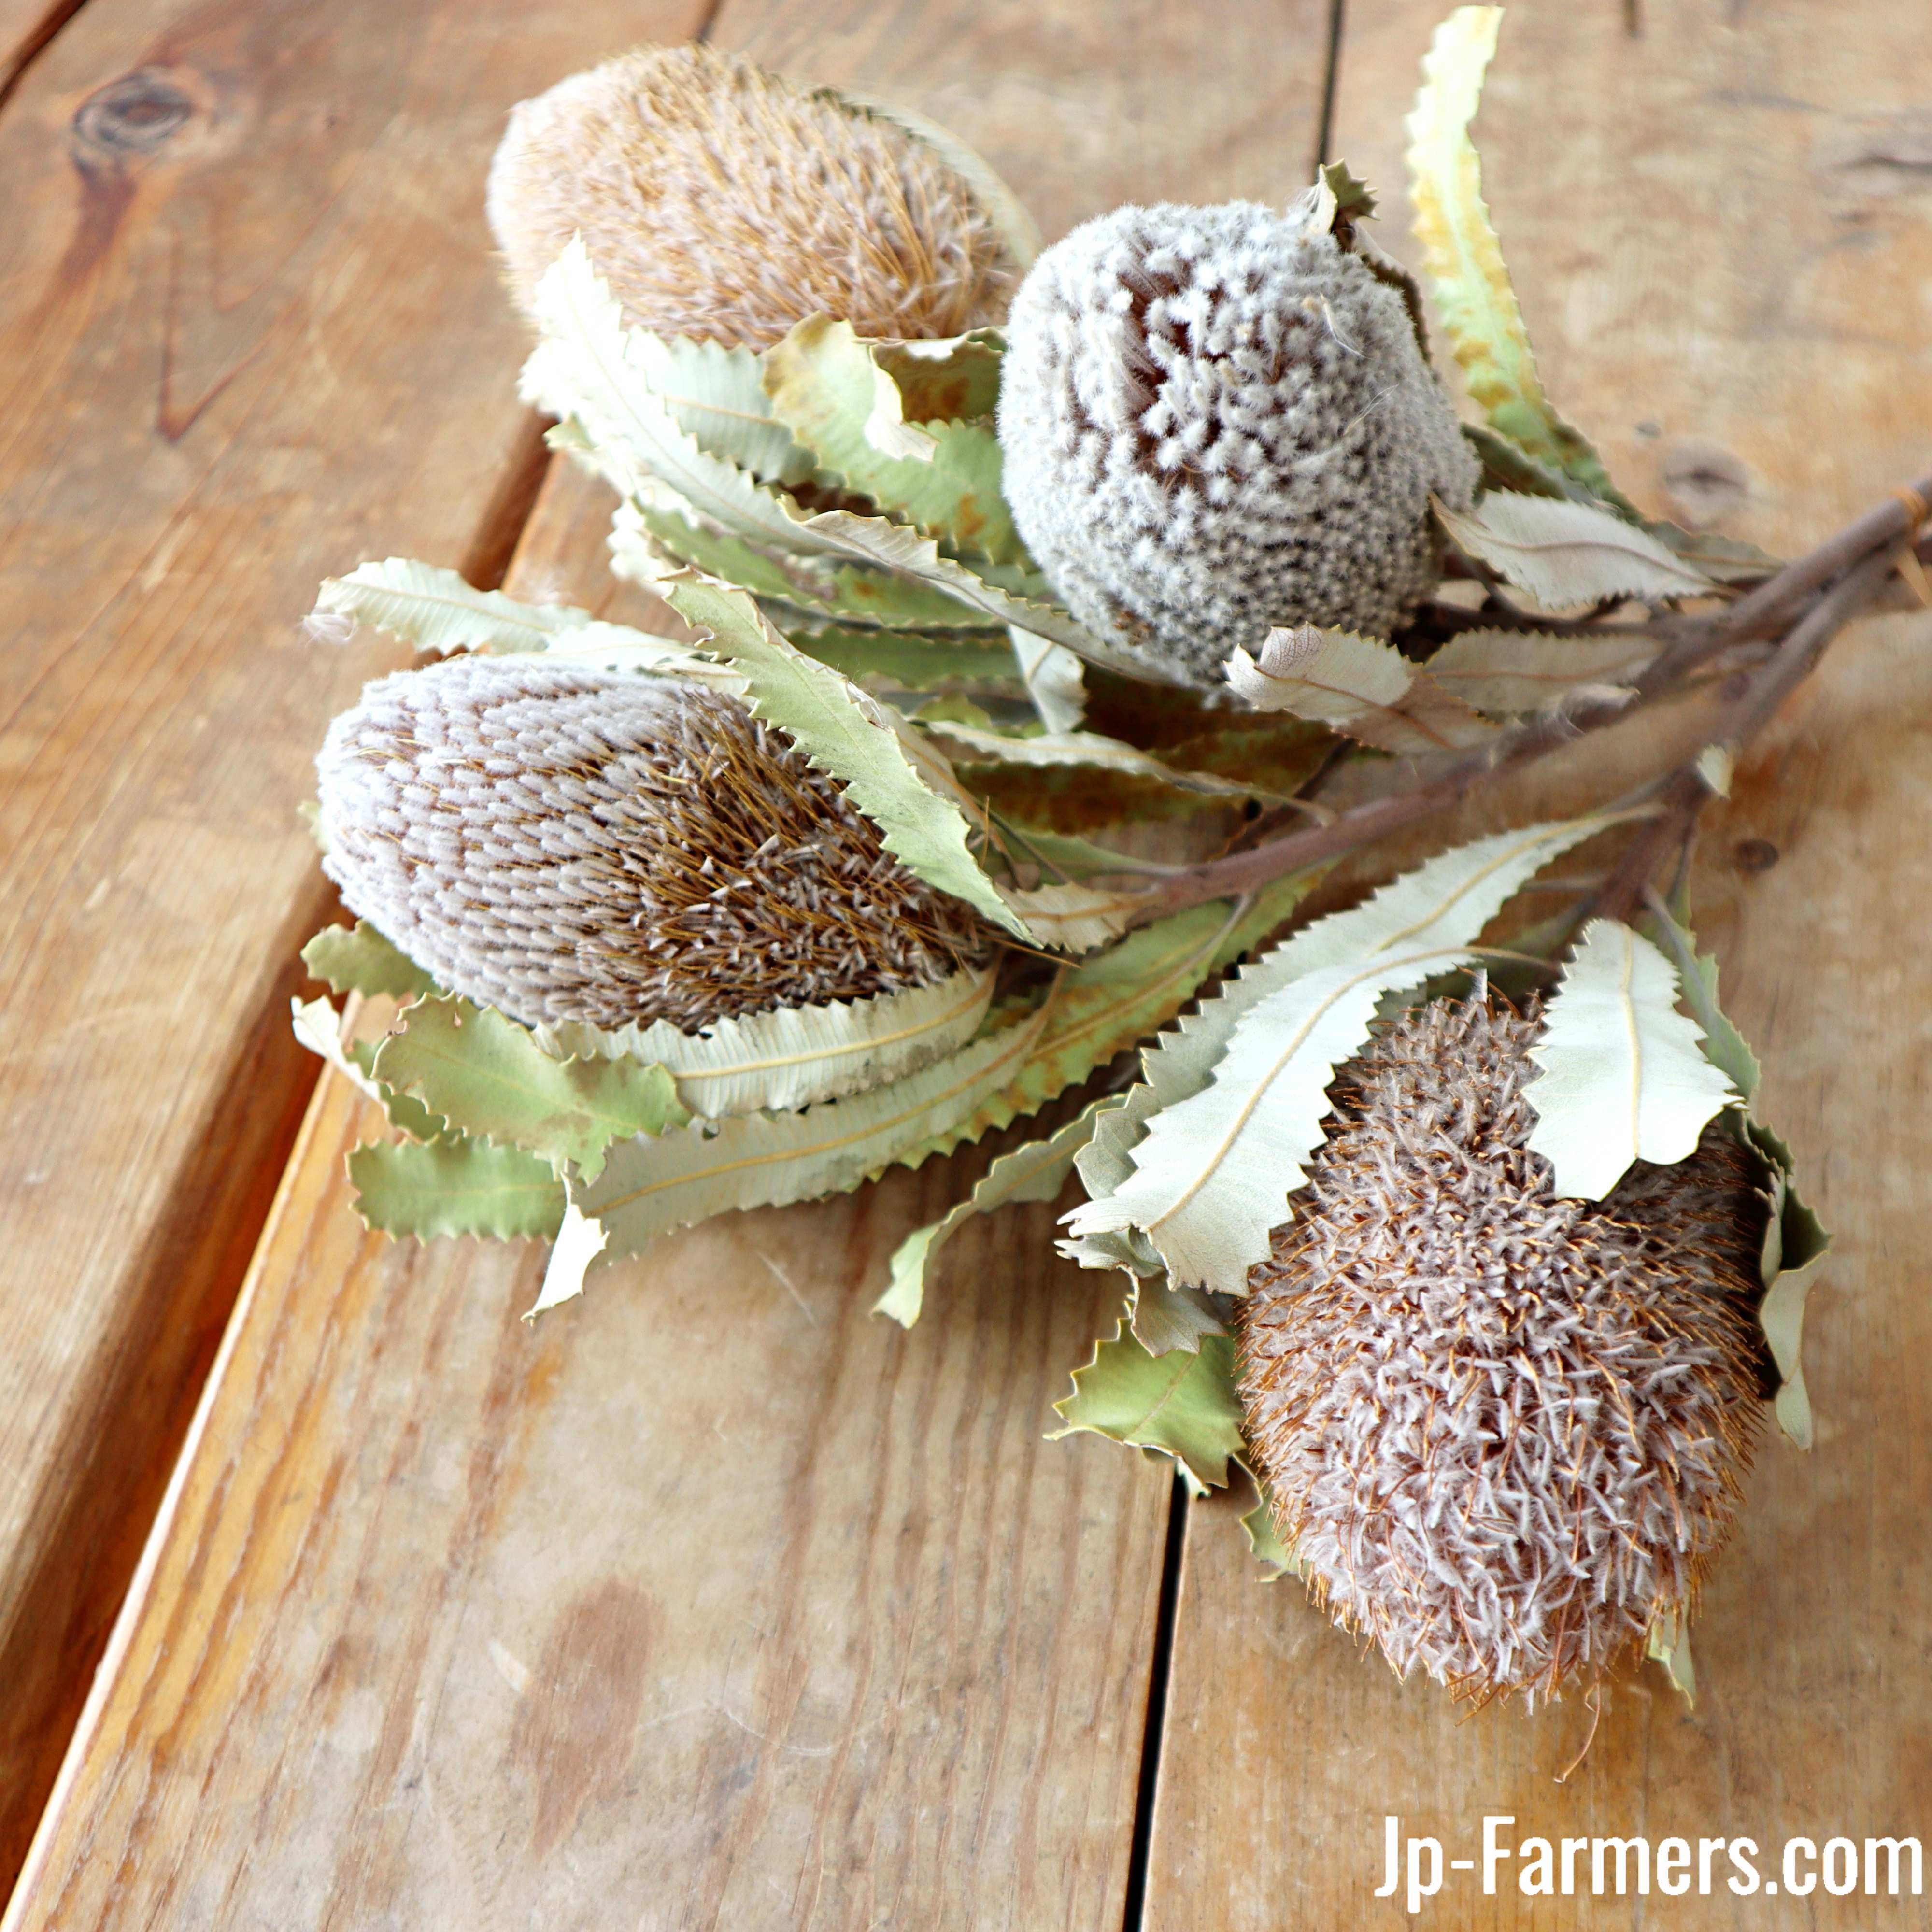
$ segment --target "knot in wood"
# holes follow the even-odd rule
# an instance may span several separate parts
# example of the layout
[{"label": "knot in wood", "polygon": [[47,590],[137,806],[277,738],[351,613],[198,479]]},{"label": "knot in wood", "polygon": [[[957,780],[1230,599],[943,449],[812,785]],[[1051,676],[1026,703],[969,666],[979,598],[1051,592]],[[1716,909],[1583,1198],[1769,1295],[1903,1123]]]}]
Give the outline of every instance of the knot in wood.
[{"label": "knot in wood", "polygon": [[72,121],[72,143],[76,158],[83,166],[104,163],[116,165],[155,152],[166,144],[195,116],[196,102],[178,79],[163,68],[142,68],[119,77],[90,94],[76,111]]}]

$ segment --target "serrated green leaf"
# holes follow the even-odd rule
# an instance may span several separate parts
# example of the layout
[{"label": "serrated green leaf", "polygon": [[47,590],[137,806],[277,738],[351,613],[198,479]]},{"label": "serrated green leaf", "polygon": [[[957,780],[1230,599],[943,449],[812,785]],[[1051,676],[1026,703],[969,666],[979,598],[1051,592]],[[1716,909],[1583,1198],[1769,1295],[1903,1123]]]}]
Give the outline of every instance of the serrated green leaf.
[{"label": "serrated green leaf", "polygon": [[1097,1102],[1048,1138],[1028,1144],[998,1158],[968,1196],[942,1217],[916,1230],[901,1243],[890,1260],[890,1286],[874,1305],[874,1312],[886,1315],[908,1328],[918,1319],[932,1277],[932,1264],[944,1243],[967,1221],[1008,1204],[1054,1200],[1072,1170],[1075,1155],[1090,1134]]},{"label": "serrated green leaf", "polygon": [[[1092,1200],[1066,1218],[1076,1237],[1136,1228],[1152,1242],[1174,1283],[1244,1294],[1250,1268],[1268,1255],[1271,1229],[1286,1217],[1286,1196],[1306,1178],[1302,1162],[1318,1143],[1334,1069],[1360,1048],[1382,993],[1468,960],[1480,928],[1539,868],[1611,821],[1598,819],[1543,825],[1481,839],[1442,855],[1385,886],[1364,904],[1306,927],[1207,1004],[1193,1033],[1162,1042],[1186,1089],[1148,1117],[1144,1136],[1131,1149],[1135,1173],[1106,1198]],[[1151,1076],[1163,1056],[1150,1051],[1143,1061]]]},{"label": "serrated green leaf", "polygon": [[1694,1152],[1706,1124],[1739,1095],[1702,1049],[1697,1023],[1678,1012],[1678,977],[1663,952],[1620,921],[1600,919],[1588,922],[1544,1010],[1544,1031],[1528,1052],[1541,1072],[1526,1090],[1538,1119],[1526,1145],[1551,1162],[1556,1192],[1566,1197],[1601,1200],[1636,1160],[1673,1166]]},{"label": "serrated green leaf", "polygon": [[660,580],[688,566],[746,589],[760,598],[818,617],[891,631],[958,632],[981,640],[998,628],[985,614],[970,609],[934,586],[866,566],[761,548],[744,537],[697,516],[669,491],[642,493],[616,511],[610,542],[614,571],[620,577],[654,589]]},{"label": "serrated green leaf", "polygon": [[1176,789],[1220,796],[1276,800],[1282,796],[1264,785],[1172,766],[1138,748],[1096,733],[1080,730],[1027,736],[975,728],[941,718],[928,728],[958,750],[953,754],[957,763],[1079,766],[1144,776]]},{"label": "serrated green leaf", "polygon": [[853,804],[879,827],[884,846],[929,885],[956,896],[1022,938],[1035,937],[971,855],[964,798],[946,763],[903,719],[827,666],[803,654],[778,635],[747,593],[695,575],[668,580],[659,591],[682,617],[711,633],[707,648],[745,676],[752,710],[785,733],[813,764],[843,782]]},{"label": "serrated green leaf", "polygon": [[764,382],[772,411],[832,472],[888,514],[906,520],[963,554],[1001,562],[1021,562],[1025,555],[1001,491],[1001,455],[997,436],[988,422],[907,418],[902,394],[892,376],[848,322],[821,315],[806,318],[764,354]]},{"label": "serrated green leaf", "polygon": [[958,337],[878,343],[872,346],[873,358],[897,386],[905,420],[914,423],[963,421],[992,416],[997,410],[1005,346],[1004,334],[997,328],[980,328]]},{"label": "serrated green leaf", "polygon": [[1495,734],[1492,725],[1382,640],[1305,626],[1272,628],[1263,641],[1258,658],[1238,646],[1224,668],[1228,686],[1256,710],[1282,711],[1345,733],[1362,742],[1402,756],[1471,748]]},{"label": "serrated green leaf", "polygon": [[992,971],[965,970],[933,984],[858,1000],[766,1011],[716,1022],[694,1035],[664,1022],[610,1030],[568,1021],[538,1027],[532,1035],[538,1047],[555,1060],[628,1061],[661,1068],[674,1082],[678,1099],[692,1115],[712,1119],[766,1109],[790,1109],[882,1084],[962,1048],[975,1034],[986,1013],[994,980]]},{"label": "serrated green leaf", "polygon": [[350,928],[332,925],[316,934],[302,947],[300,956],[312,974],[339,994],[359,993],[366,996],[413,999],[438,991],[432,978],[365,920]]},{"label": "serrated green leaf", "polygon": [[523,1150],[456,1135],[424,1143],[370,1142],[347,1156],[347,1172],[356,1192],[356,1209],[368,1226],[382,1232],[426,1240],[439,1236],[471,1235],[493,1239],[547,1238],[557,1233],[563,1220],[565,1187],[545,1160]]},{"label": "serrated green leaf", "polygon": [[1614,487],[1600,459],[1586,440],[1557,414],[1545,395],[1498,239],[1482,197],[1480,163],[1468,134],[1504,9],[1497,6],[1462,6],[1439,26],[1424,64],[1424,81],[1406,125],[1415,232],[1423,247],[1425,272],[1471,393],[1492,425],[1538,461],[1576,480],[1595,496],[1634,519],[1636,511]]},{"label": "serrated green leaf", "polygon": [[785,632],[794,646],[877,696],[898,693],[970,698],[987,702],[1024,700],[1028,689],[1011,645],[988,633],[926,634],[831,626],[813,630],[800,626]]},{"label": "serrated green leaf", "polygon": [[[1728,1076],[1747,1106],[1754,1100],[1762,1078],[1761,1064],[1742,1034],[1723,1012],[1718,1000],[1718,967],[1714,956],[1696,953],[1694,935],[1666,913],[1660,914],[1652,908],[1652,919],[1677,967],[1679,984],[1702,1034],[1702,1050],[1714,1066]],[[1788,1152],[1782,1163],[1789,1169]]]},{"label": "serrated green leaf", "polygon": [[1196,1495],[1227,1484],[1228,1462],[1243,1455],[1242,1412],[1234,1380],[1234,1345],[1229,1338],[1208,1338],[1196,1353],[1176,1352],[1157,1358],[1150,1354],[1132,1336],[1124,1317],[1112,1339],[1096,1342],[1093,1360],[1073,1372],[1074,1394],[1054,1405],[1064,1424],[1048,1440],[1084,1431],[1170,1455]]},{"label": "serrated green leaf", "polygon": [[[892,1084],[794,1112],[735,1116],[712,1126],[701,1122],[654,1141],[626,1142],[614,1148],[596,1184],[572,1186],[572,1204],[583,1217],[601,1224],[609,1258],[634,1253],[663,1233],[733,1210],[782,1204],[848,1190],[973,1118],[988,1097],[1012,1078],[1043,1024],[1038,1013]],[[582,1292],[582,1274],[554,1260],[533,1314]]]},{"label": "serrated green leaf", "polygon": [[1709,595],[1716,587],[1708,577],[1678,556],[1643,529],[1592,506],[1500,490],[1492,492],[1466,514],[1433,500],[1436,514],[1448,534],[1466,554],[1487,563],[1545,610],[1560,610],[1626,596],[1658,601]]},{"label": "serrated green leaf", "polygon": [[318,614],[347,617],[404,640],[420,652],[442,653],[466,649],[494,652],[542,650],[558,634],[590,623],[590,614],[566,604],[530,604],[509,598],[499,590],[476,590],[454,571],[393,556],[381,562],[364,562],[344,577],[323,581],[315,608]]},{"label": "serrated green leaf", "polygon": [[1164,1279],[1130,1270],[1129,1326],[1135,1338],[1150,1354],[1158,1357],[1178,1350],[1194,1353],[1204,1338],[1228,1334],[1210,1298],[1203,1290],[1191,1288],[1173,1288]]},{"label": "serrated green leaf", "polygon": [[708,452],[748,471],[762,482],[796,485],[812,476],[814,465],[812,452],[796,441],[789,427],[775,414],[766,390],[761,358],[748,346],[632,331],[627,365],[670,412],[680,426]]},{"label": "serrated green leaf", "polygon": [[590,1180],[602,1171],[606,1150],[614,1142],[662,1133],[689,1120],[670,1076],[662,1066],[628,1060],[556,1060],[540,1049],[529,1030],[494,1010],[448,995],[412,1006],[376,1054],[372,1070],[376,1081],[416,1098],[468,1135],[524,1149],[554,1164],[571,1162]]}]

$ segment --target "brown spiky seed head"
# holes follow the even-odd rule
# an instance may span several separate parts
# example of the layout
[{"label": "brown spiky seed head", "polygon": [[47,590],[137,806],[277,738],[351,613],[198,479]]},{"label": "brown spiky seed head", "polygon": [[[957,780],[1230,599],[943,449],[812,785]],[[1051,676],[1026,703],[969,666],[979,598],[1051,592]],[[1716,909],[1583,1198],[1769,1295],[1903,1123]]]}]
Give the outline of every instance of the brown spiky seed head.
[{"label": "brown spiky seed head", "polygon": [[1417,1667],[1467,1696],[1521,1692],[1532,1704],[1578,1677],[1593,1678],[1642,1639],[1660,1612],[1688,1608],[1733,1522],[1754,1446],[1767,1369],[1754,1315],[1766,1204],[1754,1160],[1716,1123],[1690,1160],[1667,1168],[1640,1164],[1600,1203],[1556,1197],[1547,1161],[1528,1150],[1538,1022],[1504,1007],[1442,1000],[1404,1017],[1338,1076],[1326,1142],[1251,1284],[1241,1323],[1239,1371],[1247,1430],[1282,1533],[1334,1621],[1372,1638],[1400,1676]]},{"label": "brown spiky seed head", "polygon": [[822,312],[849,321],[862,336],[946,337],[1003,317],[1019,270],[997,217],[974,188],[933,146],[892,119],[824,91],[808,91],[730,54],[689,44],[640,48],[572,76],[515,108],[489,173],[488,212],[514,298],[528,314],[537,280],[578,233],[631,324],[660,334],[766,347],[802,317]]},{"label": "brown spiky seed head", "polygon": [[734,1014],[856,998],[933,982],[986,952],[983,930],[965,904],[928,888],[883,849],[877,829],[782,735],[756,720],[738,700],[687,682],[517,658],[467,655],[376,680],[332,726],[317,763],[326,867],[346,903],[444,986],[531,1024],[568,1018],[610,1027],[665,1019],[687,1030]]}]

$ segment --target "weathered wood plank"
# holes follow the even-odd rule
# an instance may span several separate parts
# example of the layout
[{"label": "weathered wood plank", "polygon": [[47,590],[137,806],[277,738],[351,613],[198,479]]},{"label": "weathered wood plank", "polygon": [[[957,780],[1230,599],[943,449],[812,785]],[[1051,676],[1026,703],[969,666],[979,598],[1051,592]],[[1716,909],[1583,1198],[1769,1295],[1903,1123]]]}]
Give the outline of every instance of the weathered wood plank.
[{"label": "weathered wood plank", "polygon": [[396,548],[459,558],[496,540],[493,519],[538,454],[513,389],[520,337],[494,284],[480,220],[480,174],[509,102],[628,32],[688,31],[702,0],[592,7],[357,0],[324,8],[264,0],[104,0],[71,22],[33,64],[0,116],[0,584],[9,669],[0,728],[0,1202],[9,1244],[0,1304],[0,1874],[11,1874],[52,1776],[290,1145],[313,1071],[286,1034],[290,950],[323,905],[308,838],[292,814],[325,718],[389,652],[304,647],[294,630],[324,572]]},{"label": "weathered wood plank", "polygon": [[83,0],[0,0],[0,102],[16,84],[25,69],[78,9]]},{"label": "weathered wood plank", "polygon": [[[325,1090],[286,1182],[194,1443],[58,1792],[8,1930],[43,1926],[606,1923],[612,1898],[646,1926],[1094,1925],[1118,1920],[1125,1881],[1169,1485],[1165,1472],[1096,1443],[1040,1442],[1108,1291],[1052,1259],[1046,1210],[980,1225],[958,1238],[934,1313],[908,1337],[864,1312],[884,1256],[970,1170],[936,1165],[824,1207],[734,1218],[668,1242],[530,1334],[514,1318],[535,1293],[536,1256],[365,1240],[348,1210],[340,1156],[366,1124]],[[941,112],[1034,197],[1050,224],[1157,186],[1142,142],[1174,155],[1173,178],[1265,194],[1305,172],[1320,92],[1325,9],[1271,10],[1267,60],[1219,38],[1176,36],[1160,8],[995,6],[838,9],[802,5],[726,10],[722,40]],[[561,476],[548,482],[511,579],[518,588],[602,596],[602,503]],[[1278,129],[1285,161],[1258,140],[1241,176],[1226,160],[1229,124]]]},{"label": "weathered wood plank", "polygon": [[[1384,1814],[1443,1842],[1444,1858],[1479,1858],[1484,1812],[1514,1814],[1503,1835],[1751,1838],[1773,1881],[1786,1835],[1931,1834],[1924,1804],[1932,1742],[1923,1629],[1932,1562],[1923,1532],[1929,1307],[1918,1263],[1932,1152],[1921,1097],[1932,1072],[1921,1015],[1932,1006],[1932,965],[1916,937],[1924,851],[1932,837],[1932,622],[1875,624],[1844,640],[1712,817],[1696,873],[1702,925],[1722,955],[1729,1005],[1766,1059],[1765,1100],[1840,1244],[1815,1294],[1807,1360],[1821,1439],[1810,1457],[1768,1444],[1738,1539],[1718,1569],[1694,1633],[1702,1695],[1688,1715],[1654,1666],[1613,1689],[1588,1755],[1565,1786],[1552,1781],[1584,1743],[1591,1717],[1574,1699],[1545,1717],[1460,1713],[1432,1684],[1398,1685],[1285,1586],[1261,1588],[1226,1502],[1191,1516],[1150,1866],[1148,1924],[1162,1930],[1405,1923],[1403,1899],[1378,1900]],[[1480,128],[1490,193],[1552,392],[1652,508],[1729,513],[1723,527],[1777,548],[1802,545],[1923,469],[1932,440],[1932,370],[1922,293],[1932,273],[1932,195],[1910,142],[1924,124],[1922,19],[1864,0],[1829,10],[1646,7],[1636,38],[1616,7],[1512,6]],[[1925,1925],[1927,1902],[1732,1896],[1721,1855],[1708,1897],[1527,1900],[1507,1866],[1492,1899],[1476,1874],[1447,1873],[1435,1922],[1466,1926],[1801,1926],[1838,1910],[1848,1924]],[[1400,184],[1400,122],[1438,7],[1402,0],[1352,0],[1334,147],[1378,186]]]}]

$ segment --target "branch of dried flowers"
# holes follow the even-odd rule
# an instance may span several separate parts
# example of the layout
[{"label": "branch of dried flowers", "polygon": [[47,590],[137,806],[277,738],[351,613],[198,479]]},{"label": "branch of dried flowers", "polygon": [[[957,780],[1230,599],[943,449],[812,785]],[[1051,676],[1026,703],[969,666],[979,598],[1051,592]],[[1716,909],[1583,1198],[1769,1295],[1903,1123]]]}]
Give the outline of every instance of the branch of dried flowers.
[{"label": "branch of dried flowers", "polygon": [[[1724,652],[1783,632],[1782,639],[1720,720],[1711,741],[1736,754],[1762,728],[1847,622],[1883,602],[1903,558],[1916,544],[1932,503],[1932,474],[1881,504],[1722,610],[1706,616],[1666,620],[1676,638],[1617,697],[1591,698],[1534,718],[1413,788],[1341,813],[1331,822],[1189,867],[1148,890],[1137,924],[1215,898],[1251,892],[1288,874],[1337,857],[1453,807],[1474,790],[1665,698],[1676,696]],[[1656,860],[1684,836],[1711,790],[1693,767],[1661,781],[1658,817],[1647,822],[1625,859],[1642,868],[1631,887],[1621,865],[1605,886],[1600,904],[1634,903]]]}]

